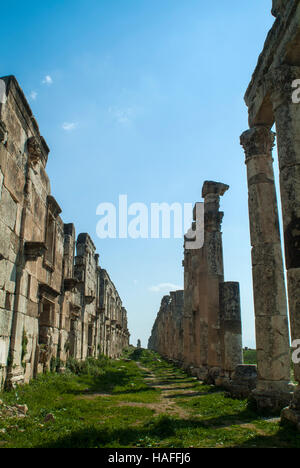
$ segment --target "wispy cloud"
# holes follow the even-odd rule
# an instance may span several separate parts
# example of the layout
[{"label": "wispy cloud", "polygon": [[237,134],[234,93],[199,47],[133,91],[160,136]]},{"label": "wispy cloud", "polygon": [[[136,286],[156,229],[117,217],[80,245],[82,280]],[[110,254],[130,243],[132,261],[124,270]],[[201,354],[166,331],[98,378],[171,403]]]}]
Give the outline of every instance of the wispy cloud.
[{"label": "wispy cloud", "polygon": [[35,100],[36,100],[38,93],[36,91],[32,91],[30,94],[30,99],[34,101]]},{"label": "wispy cloud", "polygon": [[110,115],[113,117],[116,122],[122,125],[126,125],[131,124],[136,115],[136,110],[132,107],[121,108],[117,107],[109,107],[108,111],[109,111]]},{"label": "wispy cloud", "polygon": [[72,122],[64,122],[62,125],[62,129],[68,132],[75,130],[78,126],[78,123]]},{"label": "wispy cloud", "polygon": [[177,285],[170,283],[160,283],[160,284],[153,286],[149,287],[149,291],[154,292],[164,293],[168,293],[171,291],[179,290],[183,289],[183,287],[179,285]]},{"label": "wispy cloud", "polygon": [[50,75],[46,75],[43,80],[42,83],[47,85],[51,85],[53,84],[53,80],[51,76]]}]

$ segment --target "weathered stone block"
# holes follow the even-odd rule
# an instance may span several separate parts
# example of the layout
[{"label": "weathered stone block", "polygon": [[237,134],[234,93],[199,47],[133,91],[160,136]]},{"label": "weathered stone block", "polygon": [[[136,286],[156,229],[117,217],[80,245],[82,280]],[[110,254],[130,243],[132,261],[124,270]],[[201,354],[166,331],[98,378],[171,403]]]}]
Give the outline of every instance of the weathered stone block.
[{"label": "weathered stone block", "polygon": [[3,185],[2,191],[2,195],[0,207],[0,219],[12,230],[14,230],[16,221],[17,208],[17,204],[11,196],[7,189]]}]

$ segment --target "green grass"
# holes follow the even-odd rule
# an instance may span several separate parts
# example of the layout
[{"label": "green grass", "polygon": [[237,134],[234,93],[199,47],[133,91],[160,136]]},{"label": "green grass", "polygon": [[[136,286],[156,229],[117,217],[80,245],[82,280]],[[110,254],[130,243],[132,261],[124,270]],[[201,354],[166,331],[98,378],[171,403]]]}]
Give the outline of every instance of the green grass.
[{"label": "green grass", "polygon": [[245,350],[244,348],[243,352],[244,360],[244,364],[257,364],[257,353],[255,349],[249,349]]},{"label": "green grass", "polygon": [[[1,393],[0,398],[7,404],[27,404],[29,409],[28,416],[22,419],[0,418],[0,429],[6,429],[5,433],[0,432],[0,447],[37,447],[64,448],[83,447],[94,448],[145,447],[176,448],[189,447],[300,447],[300,435],[293,429],[280,426],[278,422],[261,417],[250,408],[246,400],[235,400],[226,397],[225,393],[213,386],[203,385],[177,368],[161,359],[158,355],[150,351],[130,349],[124,355],[124,360],[115,361],[104,358],[98,360],[90,359],[83,363],[69,362],[67,374],[63,375],[49,373],[14,391]],[[168,411],[163,405],[161,411],[156,410],[167,401],[174,402],[175,412]],[[152,376],[160,388],[153,388],[145,378]],[[46,423],[44,419],[49,412],[55,416],[55,421]]]}]

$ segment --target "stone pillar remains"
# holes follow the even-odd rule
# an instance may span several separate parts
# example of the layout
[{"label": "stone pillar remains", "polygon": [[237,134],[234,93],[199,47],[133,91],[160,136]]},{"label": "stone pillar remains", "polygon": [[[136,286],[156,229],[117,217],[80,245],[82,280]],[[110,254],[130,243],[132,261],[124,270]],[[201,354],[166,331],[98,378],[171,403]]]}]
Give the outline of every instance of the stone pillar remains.
[{"label": "stone pillar remains", "polygon": [[[177,363],[201,380],[219,384],[229,383],[237,365],[241,365],[243,361],[242,352],[242,342],[239,283],[224,283],[223,255],[221,225],[224,213],[219,211],[220,205],[220,197],[229,189],[227,185],[211,181],[206,181],[203,186],[204,210],[204,244],[200,249],[196,242],[196,237],[191,239],[191,231],[185,236],[184,267],[184,295],[181,290],[164,297],[149,340],[149,348],[155,350],[163,356]],[[194,231],[197,222],[196,217],[200,204],[196,204],[194,211],[194,222],[192,227]]]},{"label": "stone pillar remains", "polygon": [[258,380],[257,389],[253,392],[258,408],[280,408],[287,404],[291,398],[290,371],[289,337],[286,296],[277,203],[273,169],[272,150],[276,136],[267,127],[257,126],[243,133],[241,137],[241,143],[245,150],[247,170],[249,198],[249,210],[252,256],[254,299],[258,370]]},{"label": "stone pillar remains", "polygon": [[[300,66],[283,65],[270,71],[267,78],[267,83],[270,94],[276,125],[281,197],[285,247],[285,259],[286,263],[289,307],[292,340],[300,340],[300,141],[299,137],[300,125],[300,103],[292,101],[293,82],[300,79]],[[298,384],[294,397],[291,408],[283,412],[283,418],[296,422],[300,426],[300,363],[294,363],[294,376]]]},{"label": "stone pillar remains", "polygon": [[[300,21],[300,1],[272,0],[272,13],[276,19],[267,37],[251,80],[245,95],[245,100],[248,110],[250,127],[264,126],[269,129],[276,123],[279,163],[281,197],[288,286],[289,309],[292,339],[300,339],[299,315],[300,293],[299,252],[300,186],[299,157],[300,153],[299,146],[300,104],[299,93],[300,65],[300,37],[299,33]],[[283,420],[287,419],[298,425],[300,420],[299,390],[297,390],[291,407],[291,411],[288,418],[288,410],[283,413]],[[299,364],[295,364],[295,376],[298,383],[300,379]],[[274,324],[274,331],[276,335],[276,325]]]},{"label": "stone pillar remains", "polygon": [[[220,198],[229,189],[227,185],[211,181],[206,181],[203,186],[202,195],[204,199],[204,244],[202,248],[187,249],[187,242],[192,242],[185,237],[184,266],[184,275],[185,279],[183,340],[184,344],[183,364],[185,368],[190,370],[193,375],[197,375],[199,379],[206,379],[210,371],[215,377],[221,373],[221,333],[220,310],[220,285],[224,280],[223,255],[221,225],[224,213],[219,211],[220,205]],[[197,203],[194,210],[194,226],[196,221]]]},{"label": "stone pillar remains", "polygon": [[205,217],[204,226],[205,231],[204,238],[204,248],[206,252],[208,271],[207,296],[208,318],[208,369],[218,368],[221,369],[221,332],[220,309],[220,284],[224,282],[223,249],[222,241],[221,224],[223,219],[224,213],[219,211],[220,205],[220,197],[224,195],[229,188],[229,186],[222,183],[213,182],[209,181],[204,183],[202,193],[204,200],[204,213]]},{"label": "stone pillar remains", "polygon": [[241,317],[240,294],[240,290],[239,283],[235,282],[225,282],[220,284],[220,312],[221,334],[221,359],[222,377],[225,379],[230,379],[237,366],[243,362],[242,341],[242,328]]}]

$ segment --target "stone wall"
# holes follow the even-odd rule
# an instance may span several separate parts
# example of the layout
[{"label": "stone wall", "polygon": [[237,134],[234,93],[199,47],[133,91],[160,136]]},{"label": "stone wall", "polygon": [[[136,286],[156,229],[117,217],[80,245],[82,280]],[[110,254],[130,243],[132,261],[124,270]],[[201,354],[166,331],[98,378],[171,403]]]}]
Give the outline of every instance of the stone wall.
[{"label": "stone wall", "polygon": [[[49,149],[38,127],[23,93],[14,77],[6,77],[1,79],[1,89],[6,89],[0,104],[0,388],[6,383],[12,386],[20,382],[27,382],[37,374],[54,367],[63,368],[68,357],[72,356],[78,359],[84,359],[88,356],[96,357],[101,353],[116,358],[129,343],[126,312],[119,297],[106,272],[98,266],[99,257],[96,253],[94,244],[88,234],[80,234],[76,243],[75,230],[73,224],[64,224],[60,216],[61,209],[51,193],[50,183],[46,171]],[[107,275],[113,301],[103,300],[105,292],[102,278]]]},{"label": "stone wall", "polygon": [[171,360],[177,363],[181,363],[183,359],[183,309],[184,301],[183,303],[184,291],[177,291],[175,292],[171,292],[169,296],[164,296],[162,300],[159,312],[153,327],[151,336],[149,340],[148,347],[150,349],[157,352],[167,359]]},{"label": "stone wall", "polygon": [[[210,181],[206,181],[203,186],[204,210],[204,243],[202,247],[197,246],[196,240],[186,239],[184,255],[184,292],[180,291],[164,297],[149,341],[149,348],[158,352],[163,356],[179,363],[187,370],[200,379],[220,383],[229,382],[237,365],[242,365],[242,338],[239,283],[224,283],[222,235],[221,228],[223,213],[219,211],[220,197],[229,189],[227,185]],[[196,216],[198,203],[195,205],[193,230],[197,222]],[[195,244],[191,249],[191,242]]]}]

